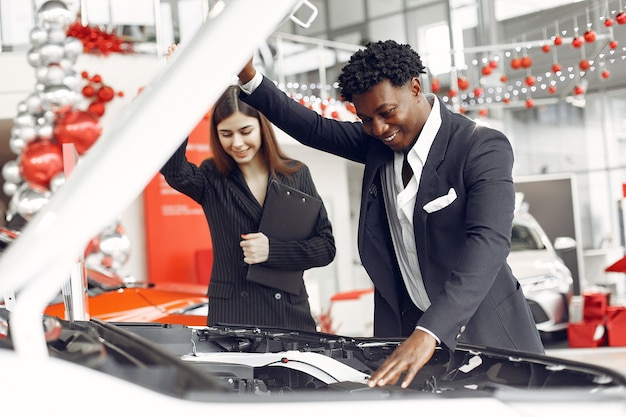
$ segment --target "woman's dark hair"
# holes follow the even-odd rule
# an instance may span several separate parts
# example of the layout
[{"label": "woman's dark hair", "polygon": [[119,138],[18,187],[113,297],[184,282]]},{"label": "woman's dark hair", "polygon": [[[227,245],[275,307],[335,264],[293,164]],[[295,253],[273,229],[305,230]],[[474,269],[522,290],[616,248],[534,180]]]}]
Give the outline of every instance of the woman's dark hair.
[{"label": "woman's dark hair", "polygon": [[352,101],[353,95],[369,91],[376,85],[385,79],[389,79],[394,86],[402,86],[412,78],[416,77],[425,72],[425,68],[418,53],[413,50],[409,45],[399,44],[391,39],[386,41],[370,42],[365,45],[365,49],[355,52],[351,57],[348,63],[342,68],[342,72],[338,78],[341,94],[345,100]]},{"label": "woman's dark hair", "polygon": [[216,102],[211,112],[210,125],[210,145],[217,168],[223,174],[228,176],[237,165],[234,159],[226,153],[221,144],[218,135],[217,126],[225,119],[238,112],[250,117],[256,118],[260,122],[261,136],[261,143],[260,152],[269,169],[271,176],[277,173],[290,174],[300,169],[300,164],[285,155],[278,144],[273,128],[268,119],[257,110],[239,99],[240,87],[231,84]]}]

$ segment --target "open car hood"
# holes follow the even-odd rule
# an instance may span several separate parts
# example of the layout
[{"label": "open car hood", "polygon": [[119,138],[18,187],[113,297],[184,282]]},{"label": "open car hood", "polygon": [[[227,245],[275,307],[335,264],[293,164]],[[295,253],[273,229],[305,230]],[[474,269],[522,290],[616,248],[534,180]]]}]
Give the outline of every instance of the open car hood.
[{"label": "open car hood", "polygon": [[[419,400],[423,410],[427,409],[425,401],[436,399],[433,410],[444,410],[452,405],[445,400],[463,401],[502,406],[501,411],[510,416],[523,415],[538,404],[562,404],[563,413],[571,407],[581,410],[599,406],[620,409],[626,402],[626,380],[623,374],[601,367],[539,355],[525,354],[461,344],[453,354],[439,348],[406,390],[396,386],[369,388],[364,383],[403,339],[356,338],[313,332],[297,332],[281,329],[226,326],[193,328],[184,326],[147,323],[110,323],[98,320],[69,322],[46,318],[47,347],[52,358],[76,364],[112,378],[154,394],[197,404],[232,402],[237,403],[255,402],[260,406],[305,402],[320,405],[335,401],[350,402],[357,408],[374,400]],[[0,388],[5,399],[20,387],[5,383],[12,377],[6,373]],[[0,357],[11,351],[11,337],[0,337]],[[56,375],[57,384],[72,387],[66,375]],[[532,410],[532,416],[548,416],[549,407],[542,411]],[[464,416],[480,415],[479,410],[463,412]],[[298,415],[314,415],[313,411],[301,410]],[[30,376],[36,380],[41,368]]]}]

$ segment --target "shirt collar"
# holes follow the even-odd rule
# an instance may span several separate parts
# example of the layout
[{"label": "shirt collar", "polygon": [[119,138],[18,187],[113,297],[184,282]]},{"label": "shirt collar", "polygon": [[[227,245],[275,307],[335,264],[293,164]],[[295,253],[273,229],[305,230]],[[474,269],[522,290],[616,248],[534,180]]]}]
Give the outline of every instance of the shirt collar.
[{"label": "shirt collar", "polygon": [[[424,164],[437,133],[441,125],[441,120],[440,105],[439,101],[434,94],[425,94],[426,99],[432,104],[432,109],[414,145],[409,152],[409,154],[413,154],[417,156],[423,164]],[[409,155],[409,163],[412,159]]]}]

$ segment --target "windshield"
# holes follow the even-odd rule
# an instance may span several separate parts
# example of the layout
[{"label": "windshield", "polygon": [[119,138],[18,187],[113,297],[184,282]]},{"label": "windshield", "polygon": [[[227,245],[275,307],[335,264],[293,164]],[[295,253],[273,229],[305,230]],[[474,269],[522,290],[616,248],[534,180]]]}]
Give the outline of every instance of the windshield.
[{"label": "windshield", "polygon": [[514,223],[512,228],[511,243],[511,251],[538,250],[545,249],[545,246],[541,240],[539,235],[535,229],[524,224],[518,223]]}]

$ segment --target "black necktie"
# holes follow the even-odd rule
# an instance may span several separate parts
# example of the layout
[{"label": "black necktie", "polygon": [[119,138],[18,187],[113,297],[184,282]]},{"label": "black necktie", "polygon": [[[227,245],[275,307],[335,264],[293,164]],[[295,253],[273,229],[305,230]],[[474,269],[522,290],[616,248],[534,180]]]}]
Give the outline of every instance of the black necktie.
[{"label": "black necktie", "polygon": [[410,180],[413,175],[413,171],[408,161],[407,155],[405,152],[404,156],[402,168],[402,179],[405,189]]}]

